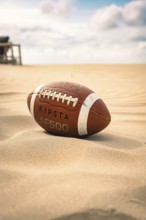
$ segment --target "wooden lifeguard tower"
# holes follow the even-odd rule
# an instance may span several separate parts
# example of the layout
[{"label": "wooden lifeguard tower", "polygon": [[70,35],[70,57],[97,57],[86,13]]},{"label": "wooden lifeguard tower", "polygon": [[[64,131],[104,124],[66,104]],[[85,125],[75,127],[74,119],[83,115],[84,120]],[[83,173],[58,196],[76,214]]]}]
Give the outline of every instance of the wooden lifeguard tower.
[{"label": "wooden lifeguard tower", "polygon": [[[9,37],[7,36],[0,36],[0,64],[7,64],[22,65],[21,50],[21,46],[20,44],[16,44],[9,41]],[[17,57],[14,52],[14,48],[18,49],[17,50]]]}]

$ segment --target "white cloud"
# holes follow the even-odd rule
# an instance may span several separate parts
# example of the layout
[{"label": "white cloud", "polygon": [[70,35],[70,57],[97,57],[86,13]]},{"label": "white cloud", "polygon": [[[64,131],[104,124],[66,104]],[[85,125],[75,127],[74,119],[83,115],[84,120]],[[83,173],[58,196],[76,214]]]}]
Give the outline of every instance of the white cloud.
[{"label": "white cloud", "polygon": [[122,20],[122,8],[115,5],[110,5],[112,6],[105,7],[97,10],[92,17],[92,21],[95,27],[97,27],[99,29],[107,29],[114,28],[120,25],[120,24]]},{"label": "white cloud", "polygon": [[41,2],[40,7],[41,11],[46,14],[49,14],[57,16],[62,16],[64,17],[68,16],[72,13],[73,9],[72,0],[53,0],[55,1],[49,0],[45,0]]},{"label": "white cloud", "polygon": [[114,5],[113,5],[96,10],[92,17],[92,22],[96,28],[104,30],[114,28],[126,26],[141,26],[146,25],[146,1],[142,0],[144,1],[133,1],[129,3],[122,7]]},{"label": "white cloud", "polygon": [[39,0],[29,0],[31,1],[27,0],[23,1],[25,0],[4,0],[6,1],[0,0],[0,8],[3,9],[1,8],[10,9],[17,9],[28,8],[33,7],[33,6],[38,4]]},{"label": "white cloud", "polygon": [[128,25],[137,26],[141,26],[146,25],[146,1],[144,0],[140,0],[142,1],[135,1],[131,2],[124,7],[123,10],[123,22]]},{"label": "white cloud", "polygon": [[146,42],[146,26],[143,27],[133,28],[129,31],[128,35],[128,39],[131,41],[136,42]]}]

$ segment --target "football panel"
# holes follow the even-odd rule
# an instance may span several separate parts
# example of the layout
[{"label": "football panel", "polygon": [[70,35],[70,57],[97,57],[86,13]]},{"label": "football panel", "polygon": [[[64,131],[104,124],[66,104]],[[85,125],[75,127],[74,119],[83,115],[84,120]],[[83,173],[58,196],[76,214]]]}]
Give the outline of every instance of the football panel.
[{"label": "football panel", "polygon": [[77,121],[79,109],[77,113],[77,111],[65,111],[67,110],[63,108],[58,106],[53,106],[47,103],[43,103],[36,99],[34,106],[34,117],[37,123],[43,128],[50,133],[57,135],[66,136],[72,136],[76,137],[78,136],[77,125]]},{"label": "football panel", "polygon": [[107,124],[109,124],[111,120],[111,116],[108,109],[102,99],[98,99],[92,106],[91,109],[94,113],[95,112],[100,116],[107,121]]},{"label": "football panel", "polygon": [[110,113],[109,112],[103,101],[100,99],[95,102],[90,110],[88,120],[88,135],[91,135],[99,132],[106,128],[109,124],[111,119]]},{"label": "football panel", "polygon": [[94,112],[91,110],[89,114],[88,125],[88,135],[92,135],[101,131],[108,126],[109,123],[99,115],[95,112]]}]

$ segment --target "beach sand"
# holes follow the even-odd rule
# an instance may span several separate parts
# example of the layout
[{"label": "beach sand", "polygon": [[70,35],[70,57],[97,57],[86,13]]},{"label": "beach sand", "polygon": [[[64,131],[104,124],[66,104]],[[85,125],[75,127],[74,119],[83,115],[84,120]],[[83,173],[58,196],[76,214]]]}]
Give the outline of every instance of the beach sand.
[{"label": "beach sand", "polygon": [[[40,220],[44,219],[65,220],[80,220],[84,219],[89,220],[125,220],[146,219],[146,65],[96,65],[91,65],[29,65],[24,66],[0,65],[0,219],[28,219]],[[84,139],[61,137],[57,137],[46,133],[33,119],[28,111],[27,102],[27,95],[37,86],[43,83],[48,83],[59,80],[78,82],[90,88],[98,94],[105,102],[111,114],[112,118],[111,124],[104,130],[97,134]]]}]

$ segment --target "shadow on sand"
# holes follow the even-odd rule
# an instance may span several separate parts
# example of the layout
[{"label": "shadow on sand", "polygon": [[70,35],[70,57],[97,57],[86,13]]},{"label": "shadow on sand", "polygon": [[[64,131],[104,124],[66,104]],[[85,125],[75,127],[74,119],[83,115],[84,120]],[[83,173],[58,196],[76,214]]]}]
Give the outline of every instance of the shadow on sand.
[{"label": "shadow on sand", "polygon": [[89,210],[82,212],[75,213],[70,215],[64,216],[58,218],[52,219],[55,220],[136,220],[136,219],[130,216],[123,213],[118,213],[114,210],[107,210],[107,211],[99,209],[91,209],[93,210]]},{"label": "shadow on sand", "polygon": [[119,149],[130,149],[137,148],[142,146],[142,143],[141,142],[136,140],[136,139],[123,136],[110,134],[107,133],[101,134],[100,133],[98,134],[87,137],[86,136],[86,140],[95,142],[105,146],[108,147]]}]

